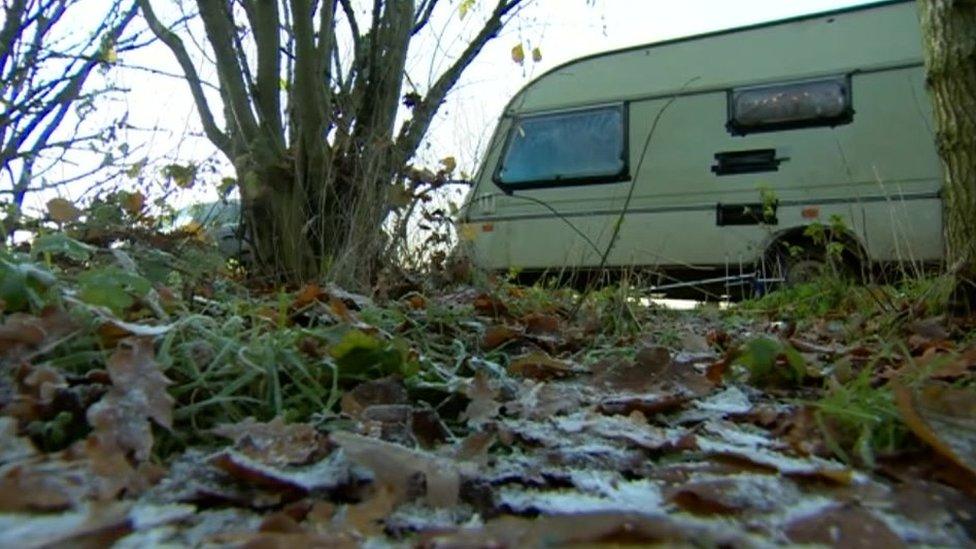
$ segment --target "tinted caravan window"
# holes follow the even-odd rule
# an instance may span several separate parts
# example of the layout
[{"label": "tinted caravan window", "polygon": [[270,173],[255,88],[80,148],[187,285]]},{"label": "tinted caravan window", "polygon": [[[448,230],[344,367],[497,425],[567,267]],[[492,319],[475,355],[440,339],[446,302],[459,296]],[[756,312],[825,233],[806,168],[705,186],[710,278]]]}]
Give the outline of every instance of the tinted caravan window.
[{"label": "tinted caravan window", "polygon": [[853,115],[849,80],[845,77],[778,85],[736,89],[729,94],[729,131],[739,135],[755,132],[816,126],[832,126],[850,122]]},{"label": "tinted caravan window", "polygon": [[526,117],[517,119],[510,133],[502,162],[495,175],[495,181],[504,187],[521,188],[622,180],[627,176],[625,115],[623,105]]}]

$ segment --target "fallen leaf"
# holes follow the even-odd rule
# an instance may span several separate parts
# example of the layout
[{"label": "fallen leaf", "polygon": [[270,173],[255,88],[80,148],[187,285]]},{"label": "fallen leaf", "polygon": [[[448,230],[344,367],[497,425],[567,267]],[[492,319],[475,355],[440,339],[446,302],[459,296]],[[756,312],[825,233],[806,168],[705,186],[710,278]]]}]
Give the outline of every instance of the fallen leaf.
[{"label": "fallen leaf", "polygon": [[508,314],[508,308],[502,301],[495,297],[488,294],[481,294],[474,298],[472,303],[476,311],[480,314],[496,317],[503,316]]},{"label": "fallen leaf", "polygon": [[811,544],[854,549],[872,549],[878,547],[895,548],[906,547],[905,543],[881,520],[871,512],[859,506],[850,505],[845,507],[836,506],[821,510],[790,522],[785,528],[786,534],[791,542],[798,544]]},{"label": "fallen leaf", "polygon": [[971,388],[958,388],[932,383],[914,392],[902,385],[894,385],[895,400],[902,418],[914,434],[942,455],[972,474],[976,476],[976,392]]},{"label": "fallen leaf", "polygon": [[663,393],[620,396],[606,398],[600,401],[596,409],[602,413],[612,415],[629,415],[636,411],[649,418],[661,413],[666,413],[679,409],[689,400],[687,395],[664,392]]},{"label": "fallen leaf", "polygon": [[579,373],[578,369],[566,362],[555,359],[542,352],[533,352],[515,359],[508,365],[508,372],[513,375],[545,381],[556,378],[562,378]]},{"label": "fallen leaf", "polygon": [[468,384],[465,390],[465,394],[470,400],[467,407],[460,417],[470,425],[477,426],[489,421],[497,416],[501,405],[496,399],[498,395],[497,389],[493,388],[488,377],[483,372],[478,372]]},{"label": "fallen leaf", "polygon": [[536,313],[524,316],[522,321],[525,325],[525,331],[527,334],[542,335],[552,335],[560,333],[560,322],[558,317]]},{"label": "fallen leaf", "polygon": [[340,453],[334,452],[317,462],[301,466],[277,467],[260,462],[234,450],[224,450],[210,457],[208,463],[228,474],[242,483],[288,494],[295,498],[313,492],[341,491],[364,481],[352,468],[349,461]]},{"label": "fallen leaf", "polygon": [[292,309],[301,309],[315,302],[323,299],[327,294],[319,285],[313,282],[305,285],[296,293],[292,303]]},{"label": "fallen leaf", "polygon": [[411,486],[415,485],[418,474],[422,479],[427,502],[434,507],[450,507],[457,504],[462,472],[466,470],[461,463],[423,452],[414,450],[395,444],[346,432],[339,431],[331,434],[331,439],[341,446],[351,460],[373,471],[379,485],[388,485],[393,489],[398,501],[403,501],[411,492]]},{"label": "fallen leaf", "polygon": [[277,417],[266,423],[257,422],[254,418],[248,418],[239,423],[218,425],[212,431],[216,434],[234,441],[235,449],[250,458],[271,466],[304,465],[328,453],[327,440],[310,425],[302,423],[286,424],[281,417]]},{"label": "fallen leaf", "polygon": [[152,338],[133,337],[121,341],[118,347],[108,360],[107,367],[113,385],[102,399],[87,410],[87,417],[95,432],[107,444],[113,444],[125,450],[132,450],[138,462],[148,459],[153,442],[153,438],[148,418],[164,428],[171,428],[174,399],[167,393],[167,388],[171,383],[161,372],[154,356]]},{"label": "fallen leaf", "polygon": [[522,334],[517,330],[505,325],[495,325],[487,328],[482,339],[482,347],[487,350],[495,349],[506,343],[519,337]]}]

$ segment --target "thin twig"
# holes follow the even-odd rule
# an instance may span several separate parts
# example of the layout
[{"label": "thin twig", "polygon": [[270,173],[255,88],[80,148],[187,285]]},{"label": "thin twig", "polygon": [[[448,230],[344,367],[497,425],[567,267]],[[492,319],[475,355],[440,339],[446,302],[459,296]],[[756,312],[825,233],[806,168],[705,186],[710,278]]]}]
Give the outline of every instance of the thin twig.
[{"label": "thin twig", "polygon": [[[700,77],[694,77],[683,85],[681,89],[664,104],[656,115],[644,143],[641,155],[639,159],[627,193],[625,201],[614,226],[612,234],[607,246],[603,253],[600,263],[596,270],[598,272],[602,271],[605,267],[609,256],[618,238],[625,217],[628,211],[639,176],[648,152],[651,141],[659,122],[663,115],[678,98],[680,93]],[[590,282],[579,297],[576,304],[570,314],[570,319],[575,319],[583,304],[591,292],[594,285]]]}]

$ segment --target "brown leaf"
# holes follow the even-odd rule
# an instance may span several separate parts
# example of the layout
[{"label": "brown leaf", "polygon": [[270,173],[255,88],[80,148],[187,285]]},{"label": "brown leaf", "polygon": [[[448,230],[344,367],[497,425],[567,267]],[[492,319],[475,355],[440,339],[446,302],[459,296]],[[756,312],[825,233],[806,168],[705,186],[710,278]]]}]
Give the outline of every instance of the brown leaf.
[{"label": "brown leaf", "polygon": [[688,396],[666,392],[612,397],[603,400],[599,403],[597,409],[602,413],[612,415],[629,415],[636,411],[649,418],[657,414],[669,412],[679,409],[688,401]]},{"label": "brown leaf", "polygon": [[557,378],[563,378],[580,372],[567,362],[555,359],[542,352],[533,352],[517,358],[509,364],[508,369],[509,374],[545,381]]},{"label": "brown leaf", "polygon": [[658,376],[663,375],[671,364],[671,356],[668,348],[660,346],[646,346],[638,350],[633,361],[641,367],[644,375],[651,376]]},{"label": "brown leaf", "polygon": [[423,295],[414,292],[403,298],[411,309],[417,310],[421,310],[425,308],[427,303],[426,299]]},{"label": "brown leaf", "polygon": [[495,325],[487,328],[482,339],[482,347],[486,350],[494,349],[514,339],[518,338],[521,334],[518,330],[505,325]]},{"label": "brown leaf", "polygon": [[407,391],[402,381],[396,377],[390,376],[384,378],[363,382],[344,394],[341,401],[341,411],[357,420],[366,408],[377,405],[408,404],[409,400]]},{"label": "brown leaf", "polygon": [[46,205],[48,210],[49,217],[54,221],[58,223],[66,223],[75,221],[81,216],[81,211],[69,200],[62,198],[55,198],[48,201]]},{"label": "brown leaf", "polygon": [[107,363],[107,370],[114,386],[129,392],[138,391],[142,393],[146,415],[162,427],[171,428],[174,399],[167,393],[167,387],[172,383],[161,371],[155,359],[153,339],[148,337],[134,337],[122,341]]},{"label": "brown leaf", "polygon": [[511,57],[514,62],[520,65],[524,64],[525,58],[524,44],[520,43],[512,48],[511,53]]},{"label": "brown leaf", "polygon": [[518,517],[504,516],[488,522],[480,529],[464,528],[452,533],[435,531],[424,534],[423,547],[578,547],[601,546],[679,546],[694,545],[717,546],[737,546],[749,544],[741,540],[736,540],[735,529],[728,529],[723,539],[704,527],[666,517],[616,511],[592,511],[526,519]]},{"label": "brown leaf", "polygon": [[522,320],[526,327],[525,330],[527,334],[540,335],[552,335],[560,333],[560,322],[558,317],[536,313],[527,315]]},{"label": "brown leaf", "polygon": [[383,534],[382,522],[393,510],[398,502],[395,488],[381,483],[376,489],[372,497],[361,503],[349,506],[346,511],[344,527],[365,536],[375,536]]},{"label": "brown leaf", "polygon": [[155,360],[152,339],[131,337],[121,341],[117,349],[108,360],[108,372],[113,384],[107,395],[87,410],[87,418],[95,433],[105,444],[114,445],[126,451],[132,450],[138,462],[149,458],[153,440],[149,419],[166,428],[172,427],[173,398],[167,393],[167,388],[171,383],[161,372]]},{"label": "brown leaf", "polygon": [[418,477],[422,479],[427,501],[430,505],[441,507],[451,507],[457,504],[463,463],[459,463],[428,453],[414,450],[395,444],[346,432],[339,431],[331,434],[332,440],[339,444],[350,458],[357,463],[373,471],[379,485],[387,485],[393,488],[399,502],[405,499],[411,492],[411,487],[416,485]]},{"label": "brown leaf", "polygon": [[488,451],[498,438],[495,434],[487,431],[478,431],[472,433],[466,437],[458,444],[455,456],[458,460],[465,461],[470,461],[482,464],[486,462],[488,458]]},{"label": "brown leaf", "polygon": [[729,357],[723,357],[709,365],[706,371],[706,379],[714,385],[719,385],[722,381],[730,363]]},{"label": "brown leaf", "polygon": [[733,514],[745,511],[771,512],[793,505],[802,495],[793,483],[788,480],[764,474],[739,473],[734,475],[722,476],[697,475],[687,482],[673,489],[668,491],[668,498],[683,509],[698,515]]},{"label": "brown leaf", "polygon": [[306,464],[328,452],[326,438],[320,434],[310,425],[302,423],[285,424],[281,417],[276,417],[270,422],[262,423],[250,418],[236,424],[223,424],[212,430],[215,434],[233,440],[236,449],[243,454],[262,463],[274,466],[297,465]]},{"label": "brown leaf", "polygon": [[957,388],[940,384],[932,383],[913,393],[909,388],[896,384],[894,388],[895,401],[904,421],[917,437],[928,444],[940,454],[969,472],[972,475],[976,475],[976,392],[971,388]]},{"label": "brown leaf", "polygon": [[487,376],[483,372],[478,372],[466,388],[465,393],[470,401],[465,411],[461,414],[460,418],[467,421],[469,425],[481,425],[497,416],[501,405],[496,399],[498,395],[497,389],[493,388]]},{"label": "brown leaf", "polygon": [[858,506],[837,507],[829,508],[793,521],[786,528],[786,534],[791,542],[799,544],[813,544],[854,549],[858,548],[871,549],[878,547],[893,548],[906,547],[905,543],[881,520],[868,510]]},{"label": "brown leaf", "polygon": [[244,484],[263,488],[291,496],[305,495],[311,492],[330,491],[344,489],[363,481],[350,466],[349,462],[340,453],[334,452],[317,462],[307,465],[299,466],[279,467],[262,463],[234,450],[225,450],[209,457],[209,463]]},{"label": "brown leaf", "polygon": [[292,309],[301,309],[315,302],[323,299],[328,294],[317,284],[313,282],[305,285],[296,293],[292,305]]},{"label": "brown leaf", "polygon": [[132,216],[136,216],[141,212],[145,205],[146,197],[141,192],[135,191],[137,192],[128,192],[123,194],[121,202],[121,206],[126,212]]},{"label": "brown leaf", "polygon": [[0,327],[0,358],[13,362],[37,350],[53,344],[76,329],[76,324],[65,311],[50,307],[43,310],[38,317],[22,313],[14,313],[7,315]]},{"label": "brown leaf", "polygon": [[503,316],[508,314],[508,308],[500,299],[488,294],[480,294],[474,299],[472,303],[476,311],[480,314],[496,317]]}]

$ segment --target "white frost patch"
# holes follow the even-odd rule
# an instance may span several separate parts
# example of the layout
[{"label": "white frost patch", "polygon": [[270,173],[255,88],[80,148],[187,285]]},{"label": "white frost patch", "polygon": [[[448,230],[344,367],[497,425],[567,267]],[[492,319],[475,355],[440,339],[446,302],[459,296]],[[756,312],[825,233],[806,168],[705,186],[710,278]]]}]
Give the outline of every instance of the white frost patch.
[{"label": "white frost patch", "polygon": [[140,530],[154,528],[166,524],[183,520],[193,516],[196,511],[196,506],[188,504],[164,504],[138,503],[129,511],[129,517],[133,530]]},{"label": "white frost patch", "polygon": [[946,513],[942,522],[927,524],[921,524],[899,515],[893,515],[877,509],[872,509],[875,516],[906,543],[933,546],[943,546],[947,547],[964,545],[963,540],[968,540],[968,534]]},{"label": "white frost patch", "polygon": [[706,486],[714,482],[715,487],[721,489],[722,502],[736,508],[770,511],[789,507],[803,497],[796,485],[787,479],[771,475],[745,473],[737,475],[719,475],[694,473],[685,485],[693,488],[697,485]]},{"label": "white frost patch", "polygon": [[694,402],[694,406],[701,410],[717,412],[723,414],[741,414],[748,413],[752,408],[752,404],[747,396],[740,388],[732,386],[719,393],[712,395],[705,399],[697,400]]},{"label": "white frost patch", "polygon": [[578,490],[559,490],[549,491],[527,490],[516,487],[507,487],[502,489],[500,495],[501,502],[516,512],[537,511],[547,514],[563,514],[598,511],[627,511],[648,514],[655,514],[663,512],[664,501],[659,486],[648,480],[626,481],[614,473],[603,471],[578,470],[570,472],[571,480]]},{"label": "white frost patch", "polygon": [[704,429],[707,433],[715,435],[724,442],[745,449],[771,448],[783,445],[770,438],[767,433],[759,429],[740,425],[725,421],[713,421],[705,424]]}]

